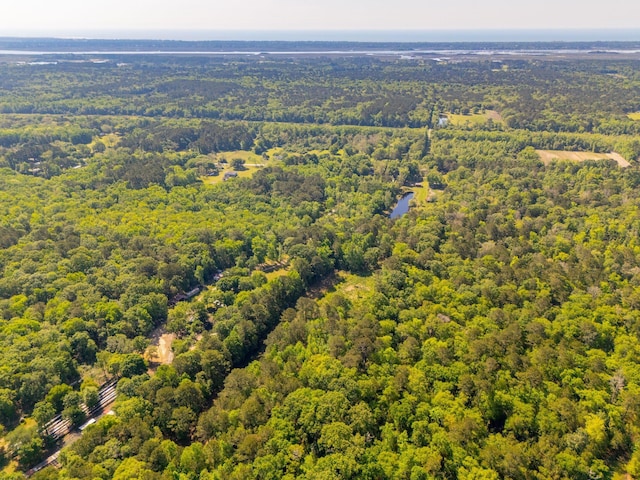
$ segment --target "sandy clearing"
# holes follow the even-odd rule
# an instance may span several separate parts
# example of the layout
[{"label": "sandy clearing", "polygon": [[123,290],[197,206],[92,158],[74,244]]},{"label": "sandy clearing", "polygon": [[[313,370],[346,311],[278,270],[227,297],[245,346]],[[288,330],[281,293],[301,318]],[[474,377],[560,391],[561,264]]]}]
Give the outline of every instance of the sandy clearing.
[{"label": "sandy clearing", "polygon": [[158,327],[152,334],[150,338],[151,342],[145,353],[145,358],[149,361],[150,367],[150,371],[155,371],[155,369],[158,365],[167,364],[171,364],[174,358],[174,354],[172,350],[172,345],[177,335],[165,331],[164,327]]},{"label": "sandy clearing", "polygon": [[621,167],[626,168],[631,166],[630,162],[629,162],[623,157],[619,154],[615,152],[609,153],[609,157],[615,160]]},{"label": "sandy clearing", "polygon": [[486,109],[485,114],[487,118],[492,120],[495,123],[504,123],[504,121],[501,115],[497,111],[493,110],[487,110]]},{"label": "sandy clearing", "polygon": [[175,334],[164,333],[160,338],[157,350],[157,356],[159,364],[171,364],[174,358],[174,354],[172,350],[172,344],[176,337]]},{"label": "sandy clearing", "polygon": [[615,152],[607,153],[580,152],[576,151],[566,151],[544,150],[536,150],[542,161],[546,165],[555,160],[567,160],[579,162],[583,162],[589,160],[602,160],[611,159],[617,162],[619,166],[625,168],[630,166],[631,164],[619,154]]}]

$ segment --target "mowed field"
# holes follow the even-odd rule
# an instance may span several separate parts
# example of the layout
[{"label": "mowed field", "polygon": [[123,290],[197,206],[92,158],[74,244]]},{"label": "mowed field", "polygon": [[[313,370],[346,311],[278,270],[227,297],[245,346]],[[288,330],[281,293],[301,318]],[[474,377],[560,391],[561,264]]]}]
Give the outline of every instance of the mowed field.
[{"label": "mowed field", "polygon": [[419,186],[415,186],[410,189],[414,192],[414,196],[412,202],[416,205],[422,205],[428,201],[429,196],[430,192],[430,188],[426,185],[421,185]]},{"label": "mowed field", "polygon": [[615,160],[620,166],[625,168],[630,166],[630,163],[619,154],[614,152],[608,153],[598,153],[588,152],[568,151],[546,150],[536,150],[544,164],[548,164],[553,161],[558,160],[566,160],[580,162],[591,160],[604,160],[608,159]]},{"label": "mowed field", "polygon": [[455,126],[474,125],[480,125],[486,123],[490,118],[495,123],[503,123],[503,120],[501,116],[497,111],[492,110],[488,110],[483,113],[463,115],[461,114],[455,114],[447,113],[446,115],[450,123]]},{"label": "mowed field", "polygon": [[[224,181],[224,173],[235,171],[230,166],[220,171],[219,175],[215,176],[211,176],[201,177],[203,183],[212,185],[220,183]],[[242,170],[236,170],[237,178],[251,178],[256,171],[263,167],[253,166],[247,166]]]},{"label": "mowed field", "polygon": [[223,152],[217,154],[216,157],[219,162],[225,161],[229,163],[234,159],[238,158],[244,160],[248,164],[261,164],[265,161],[263,157],[250,151],[238,150],[237,151]]},{"label": "mowed field", "polygon": [[238,158],[244,160],[245,164],[244,169],[236,171],[238,178],[248,178],[252,177],[254,173],[265,165],[265,159],[261,156],[249,151],[238,150],[238,151],[225,152],[217,154],[216,157],[221,166],[219,175],[215,176],[200,177],[202,181],[207,184],[216,184],[224,181],[224,174],[227,172],[235,171],[230,164],[233,160]]}]

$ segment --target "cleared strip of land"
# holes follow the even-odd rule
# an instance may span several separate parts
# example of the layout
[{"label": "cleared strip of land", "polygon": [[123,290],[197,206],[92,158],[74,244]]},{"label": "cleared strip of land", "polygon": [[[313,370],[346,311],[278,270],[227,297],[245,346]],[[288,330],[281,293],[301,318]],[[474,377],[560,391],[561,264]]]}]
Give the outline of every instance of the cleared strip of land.
[{"label": "cleared strip of land", "polygon": [[541,150],[536,150],[542,161],[545,165],[557,160],[566,160],[579,162],[583,162],[589,160],[606,160],[608,159],[615,160],[619,166],[625,168],[631,165],[626,159],[616,152],[606,153],[583,152],[573,151]]},{"label": "cleared strip of land", "polygon": [[481,125],[486,123],[490,118],[495,123],[503,124],[504,120],[498,112],[493,110],[487,110],[483,113],[469,114],[457,114],[447,113],[446,116],[451,124],[456,126],[475,125]]}]

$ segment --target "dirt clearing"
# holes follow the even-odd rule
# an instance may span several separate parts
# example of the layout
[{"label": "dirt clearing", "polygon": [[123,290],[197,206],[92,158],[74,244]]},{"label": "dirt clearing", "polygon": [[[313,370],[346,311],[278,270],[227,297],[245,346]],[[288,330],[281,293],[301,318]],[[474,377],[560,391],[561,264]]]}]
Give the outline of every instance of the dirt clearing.
[{"label": "dirt clearing", "polygon": [[619,154],[614,152],[608,153],[597,153],[589,152],[567,151],[542,150],[536,150],[545,166],[555,160],[566,160],[579,162],[583,162],[589,160],[606,160],[608,159],[615,160],[619,166],[625,168],[630,166],[631,164]]},{"label": "dirt clearing", "polygon": [[151,344],[147,349],[145,353],[145,357],[149,362],[151,371],[154,371],[157,366],[165,364],[171,364],[174,358],[174,354],[172,350],[172,345],[177,336],[172,333],[167,333],[162,326],[161,328],[156,329],[151,336]]}]

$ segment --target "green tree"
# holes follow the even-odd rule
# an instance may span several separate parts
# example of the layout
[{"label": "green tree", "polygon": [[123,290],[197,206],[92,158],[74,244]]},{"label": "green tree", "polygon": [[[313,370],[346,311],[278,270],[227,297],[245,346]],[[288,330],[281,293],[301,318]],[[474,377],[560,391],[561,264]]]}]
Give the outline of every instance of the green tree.
[{"label": "green tree", "polygon": [[67,395],[74,390],[68,385],[64,384],[60,384],[55,386],[50,389],[45,399],[52,405],[56,412],[61,412],[64,407],[64,400]]},{"label": "green tree", "polygon": [[80,392],[71,391],[64,396],[63,403],[62,417],[68,420],[76,427],[81,425],[86,419],[86,414],[81,407],[82,399]]},{"label": "green tree", "polygon": [[17,450],[19,463],[21,467],[25,469],[34,466],[38,463],[43,460],[44,448],[44,441],[38,436],[34,436],[34,437],[20,445]]},{"label": "green tree", "polygon": [[194,442],[183,450],[180,459],[180,471],[190,474],[190,478],[199,478],[200,473],[206,468],[206,458],[202,443],[198,442]]},{"label": "green tree", "polygon": [[173,410],[168,426],[173,433],[177,441],[182,443],[187,442],[195,426],[197,418],[195,413],[190,407],[182,406]]},{"label": "green tree", "polygon": [[231,161],[231,165],[233,169],[233,170],[240,171],[245,169],[245,160],[238,158],[233,158]]},{"label": "green tree", "polygon": [[14,402],[14,394],[11,390],[7,389],[0,389],[0,423],[6,426],[10,424],[15,421],[16,417],[16,406]]},{"label": "green tree", "polygon": [[82,395],[83,403],[90,409],[98,405],[100,399],[99,394],[98,388],[92,386],[88,386],[81,391]]},{"label": "green tree", "polygon": [[33,418],[35,419],[39,427],[43,427],[47,423],[56,415],[56,411],[52,404],[47,401],[41,401],[36,404],[32,413]]}]

